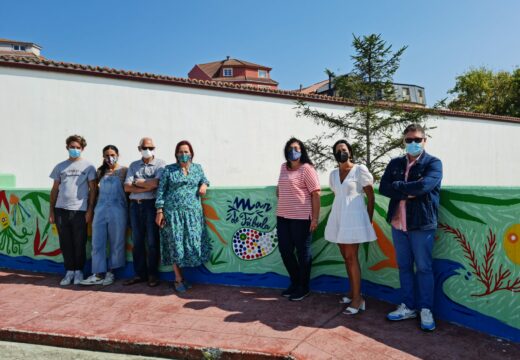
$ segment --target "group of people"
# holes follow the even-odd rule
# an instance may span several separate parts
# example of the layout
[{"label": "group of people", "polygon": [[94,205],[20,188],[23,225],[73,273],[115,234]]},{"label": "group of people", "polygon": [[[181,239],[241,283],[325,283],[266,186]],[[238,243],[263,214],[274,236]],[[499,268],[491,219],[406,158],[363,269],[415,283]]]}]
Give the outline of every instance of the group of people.
[{"label": "group of people", "polygon": [[[432,314],[434,293],[434,277],[432,267],[432,253],[438,213],[440,189],[442,177],[442,162],[424,150],[427,139],[424,128],[417,124],[411,124],[403,131],[403,141],[406,151],[405,155],[392,159],[386,168],[380,181],[379,194],[390,198],[386,221],[390,223],[398,263],[402,296],[402,303],[386,316],[388,320],[396,321],[414,318],[420,313],[420,325],[423,330],[433,331],[436,325]],[[277,213],[277,227],[280,253],[290,277],[290,286],[280,294],[297,302],[308,296],[312,260],[311,251],[312,232],[318,227],[320,207],[320,186],[317,174],[302,142],[294,137],[286,143],[284,151],[286,162],[282,164],[277,189],[278,202]],[[335,196],[325,229],[324,237],[327,241],[338,244],[339,250],[345,262],[349,283],[349,292],[339,300],[346,305],[343,314],[355,315],[367,308],[361,293],[361,272],[358,257],[359,244],[376,240],[377,236],[372,225],[375,202],[373,183],[374,179],[366,166],[356,163],[352,146],[345,140],[338,140],[332,147],[332,154],[338,165],[329,175],[329,185]]]},{"label": "group of people", "polygon": [[[186,266],[197,266],[206,262],[210,255],[210,243],[205,226],[200,196],[204,195],[209,184],[200,165],[192,162],[195,153],[189,141],[180,141],[175,148],[176,163],[168,165],[162,160],[155,157],[155,146],[152,138],[142,138],[137,146],[142,158],[131,163],[128,168],[119,165],[119,149],[113,145],[106,145],[102,151],[103,161],[101,166],[97,169],[80,155],[87,145],[85,139],[77,134],[65,139],[69,158],[57,164],[50,175],[54,182],[51,190],[49,220],[56,224],[66,272],[59,285],[66,286],[71,284],[92,285],[111,285],[114,281],[114,270],[125,266],[126,238],[128,219],[131,228],[133,248],[132,252],[135,277],[125,281],[122,285],[130,285],[146,281],[151,288],[159,285],[159,258],[163,266],[173,266],[175,277],[173,285],[177,291],[184,292],[190,286],[183,277],[182,268]],[[84,280],[83,271],[86,259],[87,225],[92,221],[92,275]],[[107,258],[107,246],[110,252]]]},{"label": "group of people", "polygon": [[[192,286],[184,279],[182,268],[200,266],[209,260],[211,248],[200,200],[209,185],[201,166],[192,162],[195,153],[189,141],[180,141],[175,148],[176,162],[170,165],[155,157],[153,139],[142,138],[138,147],[142,157],[127,168],[118,164],[119,150],[112,144],[103,148],[103,163],[98,169],[80,156],[87,143],[82,136],[72,135],[66,141],[69,158],[55,167],[50,176],[55,181],[51,190],[50,221],[57,226],[66,273],[60,284],[108,285],[114,282],[114,270],[125,265],[125,239],[128,217],[132,232],[134,277],[122,283],[128,285],[144,282],[153,287],[159,285],[158,270],[159,257],[163,265],[172,266],[175,277],[173,286],[177,292],[184,292]],[[427,139],[424,129],[420,125],[412,124],[403,131],[406,154],[391,160],[380,181],[379,192],[390,199],[387,215],[397,256],[403,302],[386,319],[393,321],[415,318],[419,312],[421,329],[431,331],[436,328],[432,313],[434,281],[432,267],[432,251],[437,219],[442,171],[442,161],[423,150]],[[280,294],[292,301],[300,301],[309,295],[312,259],[311,250],[312,232],[317,228],[320,215],[320,184],[317,173],[303,143],[292,137],[284,146],[285,162],[281,165],[277,188],[277,230],[280,254],[290,278],[290,286]],[[350,290],[339,301],[345,305],[344,314],[355,315],[367,308],[361,292],[361,272],[358,256],[359,244],[376,240],[377,236],[372,225],[375,201],[372,175],[366,166],[356,163],[352,146],[345,140],[338,140],[332,147],[332,155],[339,166],[330,172],[329,185],[335,196],[325,229],[324,239],[337,244],[345,263]],[[83,273],[86,257],[87,223],[92,221],[92,275],[84,280]],[[107,259],[107,245],[111,248]]]}]

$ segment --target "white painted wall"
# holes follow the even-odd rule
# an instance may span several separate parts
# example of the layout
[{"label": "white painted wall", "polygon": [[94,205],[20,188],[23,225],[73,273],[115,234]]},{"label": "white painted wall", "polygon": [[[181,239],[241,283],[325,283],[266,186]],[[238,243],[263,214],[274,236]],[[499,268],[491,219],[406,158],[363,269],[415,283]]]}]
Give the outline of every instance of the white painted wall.
[{"label": "white painted wall", "polygon": [[[175,143],[183,139],[191,140],[195,150],[195,161],[203,165],[208,177],[214,186],[250,186],[275,184],[283,157],[282,150],[286,140],[293,135],[305,140],[320,132],[320,128],[308,119],[296,118],[295,103],[290,100],[180,87],[31,70],[0,67],[0,173],[12,173],[16,175],[18,187],[49,187],[51,183],[48,175],[55,164],[67,157],[64,141],[68,135],[76,133],[83,135],[89,143],[83,156],[98,165],[101,161],[101,148],[108,144],[115,144],[121,151],[121,163],[128,164],[140,156],[136,148],[140,136],[152,136],[156,142],[158,156],[172,163]],[[445,185],[464,185],[520,186],[520,169],[517,158],[520,153],[520,125],[459,118],[445,118],[436,121],[437,129],[433,131],[428,145],[430,152],[440,157],[445,165]],[[316,107],[324,111],[340,113],[350,110],[341,106],[315,103]],[[327,174],[321,174],[322,184],[327,184]]]}]

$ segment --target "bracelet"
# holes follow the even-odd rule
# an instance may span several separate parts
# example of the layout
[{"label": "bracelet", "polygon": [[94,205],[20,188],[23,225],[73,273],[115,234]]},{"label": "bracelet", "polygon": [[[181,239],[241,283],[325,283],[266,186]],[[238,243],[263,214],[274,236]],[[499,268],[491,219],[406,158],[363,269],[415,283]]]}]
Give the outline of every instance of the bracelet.
[{"label": "bracelet", "polygon": [[156,215],[157,214],[163,213],[163,211],[164,210],[160,209],[156,211]]}]

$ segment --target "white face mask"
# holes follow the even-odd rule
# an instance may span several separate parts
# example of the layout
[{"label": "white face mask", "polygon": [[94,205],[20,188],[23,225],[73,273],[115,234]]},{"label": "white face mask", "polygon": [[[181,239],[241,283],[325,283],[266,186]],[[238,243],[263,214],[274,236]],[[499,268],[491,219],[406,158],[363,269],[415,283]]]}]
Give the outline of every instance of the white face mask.
[{"label": "white face mask", "polygon": [[152,150],[146,149],[148,150],[141,150],[141,154],[144,159],[147,159],[152,157],[153,155],[154,157],[154,151]]}]

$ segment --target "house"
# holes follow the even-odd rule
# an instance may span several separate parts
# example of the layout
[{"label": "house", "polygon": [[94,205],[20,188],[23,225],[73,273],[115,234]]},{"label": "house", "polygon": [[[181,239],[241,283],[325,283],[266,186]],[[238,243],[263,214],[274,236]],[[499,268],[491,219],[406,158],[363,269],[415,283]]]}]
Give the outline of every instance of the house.
[{"label": "house", "polygon": [[237,59],[233,59],[228,56],[225,60],[195,65],[188,74],[189,79],[194,79],[216,81],[234,83],[246,86],[250,86],[259,88],[278,89],[278,83],[270,78],[270,74],[271,68],[261,65]]},{"label": "house", "polygon": [[4,55],[24,56],[42,58],[40,55],[41,48],[42,47],[34,43],[18,41],[14,40],[4,39],[0,38],[0,55],[4,56]]},{"label": "house", "polygon": [[[426,106],[425,91],[423,87],[415,85],[409,84],[393,83],[395,93],[397,100],[406,102],[416,106]],[[327,79],[304,88],[299,89],[298,91],[305,94],[315,94],[335,96],[334,82]],[[348,75],[339,75],[343,77]]]}]

